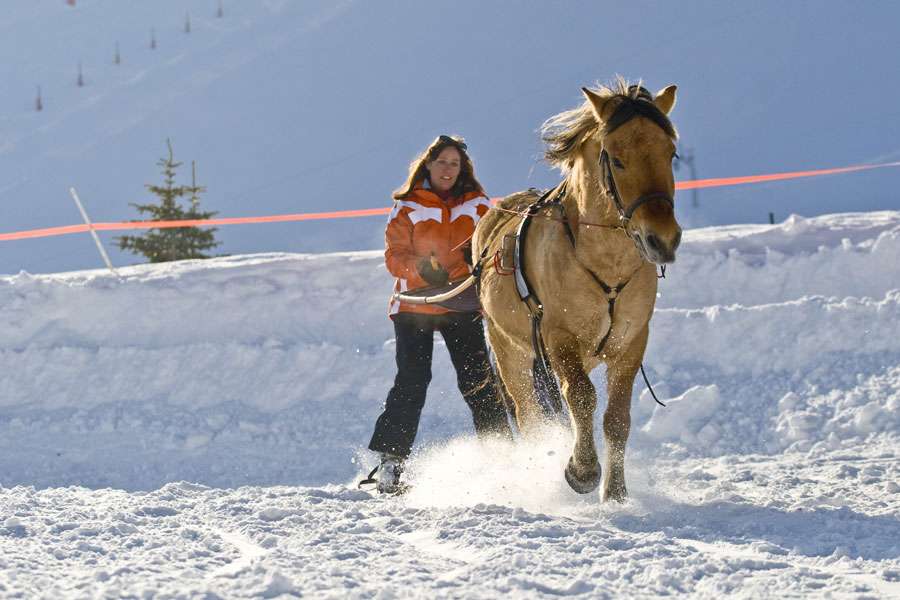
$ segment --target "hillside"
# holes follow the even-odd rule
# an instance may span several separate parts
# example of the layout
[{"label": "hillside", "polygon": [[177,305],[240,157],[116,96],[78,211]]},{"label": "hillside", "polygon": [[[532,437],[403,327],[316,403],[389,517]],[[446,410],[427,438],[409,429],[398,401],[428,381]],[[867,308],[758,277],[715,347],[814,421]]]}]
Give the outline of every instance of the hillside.
[{"label": "hillside", "polygon": [[[747,3],[634,1],[620,4],[540,2],[507,3],[459,0],[451,8],[432,2],[336,0],[222,0],[223,16],[218,18],[216,0],[163,0],[111,3],[100,0],[7,2],[0,13],[0,54],[16,58],[0,62],[0,233],[77,224],[82,220],[68,192],[74,186],[94,222],[119,222],[139,218],[130,203],[145,203],[151,198],[143,186],[162,181],[156,163],[170,138],[177,161],[185,161],[178,182],[190,183],[190,161],[196,162],[198,184],[209,186],[201,205],[225,218],[387,207],[412,158],[440,133],[466,137],[480,179],[491,197],[556,185],[559,175],[540,162],[541,145],[536,131],[546,119],[583,101],[580,88],[621,75],[655,90],[677,83],[679,99],[672,114],[686,159],[693,150],[696,178],[730,177],[893,162],[900,159],[900,123],[889,100],[900,95],[900,79],[888,76],[900,51],[895,25],[900,19],[900,3],[883,0],[862,3],[762,0]],[[704,190],[677,194],[677,217],[685,227],[768,222],[770,212],[779,223],[793,213],[805,216],[898,208],[896,168],[861,173]],[[377,250],[384,244],[380,218],[221,227],[219,253],[238,255],[273,252],[312,253]],[[89,235],[70,235],[0,243],[0,274],[54,273],[102,266]],[[116,267],[141,262],[111,245],[116,231],[100,234]],[[681,164],[677,180],[694,178],[687,164]],[[44,109],[34,111],[39,86]],[[80,64],[84,85],[76,85]]]}]

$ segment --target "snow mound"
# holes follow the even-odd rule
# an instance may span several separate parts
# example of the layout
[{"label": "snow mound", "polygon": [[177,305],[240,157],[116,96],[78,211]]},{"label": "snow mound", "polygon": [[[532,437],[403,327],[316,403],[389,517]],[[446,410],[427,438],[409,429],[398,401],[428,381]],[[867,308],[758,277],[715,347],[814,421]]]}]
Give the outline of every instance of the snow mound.
[{"label": "snow mound", "polygon": [[[6,458],[0,476],[2,485],[117,487],[148,490],[182,479],[216,487],[281,484],[314,486],[360,479],[373,463],[364,448],[394,374],[393,331],[386,312],[391,283],[380,251],[313,255],[269,254],[131,267],[116,275],[102,270],[44,275],[0,276],[0,451]],[[635,385],[631,450],[651,455],[663,448],[699,456],[829,450],[842,444],[897,434],[900,286],[895,266],[900,258],[900,212],[791,218],[780,225],[712,228],[687,232],[678,259],[662,281],[645,361],[646,372],[665,407],[656,406],[640,378]],[[517,483],[482,465],[478,446],[466,441],[471,422],[438,337],[433,379],[423,418],[413,471],[431,497],[461,500],[440,482],[468,481],[466,493],[484,503],[525,496]],[[544,447],[492,451],[506,473],[533,463],[537,479],[557,471],[570,443],[564,431]],[[536,507],[557,504],[567,491],[562,487],[533,502]],[[592,375],[599,390],[605,389],[603,368]],[[462,455],[469,470],[455,473]]]}]

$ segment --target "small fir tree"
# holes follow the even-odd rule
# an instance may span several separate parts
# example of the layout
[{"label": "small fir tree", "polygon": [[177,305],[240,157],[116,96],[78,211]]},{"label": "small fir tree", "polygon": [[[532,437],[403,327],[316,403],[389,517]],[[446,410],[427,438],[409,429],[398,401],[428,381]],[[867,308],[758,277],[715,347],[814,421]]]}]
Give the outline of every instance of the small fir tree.
[{"label": "small fir tree", "polygon": [[[134,254],[141,254],[154,263],[186,259],[211,258],[203,252],[218,246],[221,242],[215,241],[216,228],[202,228],[194,226],[184,227],[150,228],[143,236],[120,236],[113,239],[114,243],[122,250],[129,250]],[[168,138],[169,158],[157,161],[165,178],[163,186],[146,184],[146,188],[160,199],[160,204],[130,204],[143,214],[148,212],[152,221],[208,220],[219,211],[199,211],[199,195],[206,190],[206,186],[197,186],[192,162],[192,185],[175,186],[176,169],[184,163],[174,163],[173,152]],[[185,196],[189,196],[189,206],[186,210],[178,200]]]}]

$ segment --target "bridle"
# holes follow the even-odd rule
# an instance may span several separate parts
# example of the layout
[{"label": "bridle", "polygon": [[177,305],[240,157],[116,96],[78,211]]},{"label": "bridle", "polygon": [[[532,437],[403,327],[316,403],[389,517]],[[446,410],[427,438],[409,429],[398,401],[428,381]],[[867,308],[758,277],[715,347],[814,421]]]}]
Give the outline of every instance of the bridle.
[{"label": "bridle", "polygon": [[615,180],[610,163],[609,156],[606,150],[602,149],[600,155],[599,162],[602,172],[602,185],[605,189],[607,195],[611,196],[616,207],[622,227],[629,238],[633,238],[628,228],[632,215],[637,208],[647,202],[656,199],[666,200],[674,210],[674,198],[666,192],[660,191],[656,191],[645,194],[641,196],[634,201],[626,208],[623,204],[615,182]]}]

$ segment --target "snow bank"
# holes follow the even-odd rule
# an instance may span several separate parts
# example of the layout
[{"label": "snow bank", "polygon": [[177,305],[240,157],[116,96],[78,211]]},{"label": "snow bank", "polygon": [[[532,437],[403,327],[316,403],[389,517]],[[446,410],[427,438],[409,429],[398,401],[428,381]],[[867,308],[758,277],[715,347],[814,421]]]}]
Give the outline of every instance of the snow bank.
[{"label": "snow bank", "polygon": [[[37,276],[26,273],[0,278],[0,450],[7,458],[0,471],[0,484],[48,486],[75,484],[149,490],[182,479],[219,487],[284,484],[320,485],[354,478],[370,460],[363,450],[394,374],[393,332],[386,312],[391,281],[379,251],[320,255],[269,254],[122,268],[119,278],[103,270]],[[653,386],[669,407],[656,406],[639,380],[636,388],[632,447],[644,452],[672,443],[692,454],[711,456],[834,447],[845,440],[897,434],[900,291],[900,212],[792,218],[780,225],[714,228],[687,232],[679,257],[662,282],[645,364]],[[442,444],[471,430],[446,354],[439,350],[420,437],[421,444]]]}]

